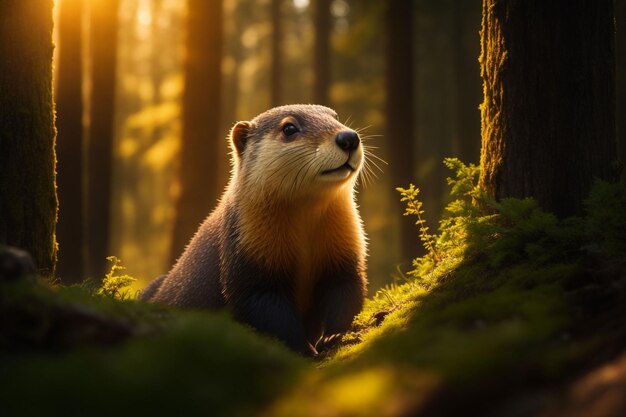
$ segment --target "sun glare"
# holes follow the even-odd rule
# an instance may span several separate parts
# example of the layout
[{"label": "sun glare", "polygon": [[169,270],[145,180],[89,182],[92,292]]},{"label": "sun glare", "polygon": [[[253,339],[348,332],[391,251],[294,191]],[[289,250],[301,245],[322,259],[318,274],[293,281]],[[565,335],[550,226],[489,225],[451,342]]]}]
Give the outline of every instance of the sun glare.
[{"label": "sun glare", "polygon": [[299,9],[303,9],[309,6],[310,2],[309,0],[293,0],[293,3],[295,7]]},{"label": "sun glare", "polygon": [[145,1],[141,1],[137,15],[137,19],[138,23],[142,26],[149,26],[152,22],[152,16],[150,7],[149,2],[144,0]]}]

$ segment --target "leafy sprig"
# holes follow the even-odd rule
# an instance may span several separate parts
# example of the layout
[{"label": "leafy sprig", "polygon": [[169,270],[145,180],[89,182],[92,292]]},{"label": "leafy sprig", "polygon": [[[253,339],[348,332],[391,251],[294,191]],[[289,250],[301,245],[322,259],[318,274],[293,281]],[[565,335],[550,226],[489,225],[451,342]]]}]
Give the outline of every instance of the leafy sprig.
[{"label": "leafy sprig", "polygon": [[407,189],[399,187],[395,189],[401,193],[401,202],[406,202],[406,208],[403,214],[405,216],[415,215],[418,218],[414,223],[418,226],[420,239],[424,247],[434,262],[438,263],[440,259],[436,244],[436,239],[435,235],[429,233],[429,228],[426,224],[425,219],[421,216],[424,214],[423,203],[418,198],[420,190],[411,183]]},{"label": "leafy sprig", "polygon": [[105,276],[101,286],[97,292],[100,295],[117,299],[124,300],[132,298],[129,287],[137,280],[128,274],[117,275],[119,271],[126,269],[125,267],[121,265],[121,260],[115,256],[110,256],[106,259],[113,263],[109,272]]}]

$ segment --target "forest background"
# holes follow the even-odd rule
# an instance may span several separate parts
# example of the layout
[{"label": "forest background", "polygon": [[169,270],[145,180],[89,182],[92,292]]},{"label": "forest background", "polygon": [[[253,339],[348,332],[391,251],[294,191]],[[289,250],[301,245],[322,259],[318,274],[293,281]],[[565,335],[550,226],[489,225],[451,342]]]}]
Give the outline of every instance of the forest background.
[{"label": "forest background", "polygon": [[478,163],[480,148],[480,105],[482,90],[479,70],[481,1],[432,1],[402,2],[387,14],[384,1],[231,0],[220,1],[128,0],[83,3],[77,0],[61,0],[55,6],[55,72],[58,121],[59,257],[58,274],[64,283],[75,283],[88,276],[99,280],[108,269],[105,258],[116,254],[128,267],[128,273],[137,278],[136,290],[170,267],[202,219],[212,210],[229,177],[227,132],[237,120],[247,120],[273,106],[292,103],[321,103],[335,108],[344,122],[373,136],[370,142],[379,158],[371,158],[376,177],[359,187],[358,199],[370,243],[369,274],[373,292],[407,269],[412,259],[423,253],[412,220],[403,216],[396,188],[415,181],[421,188],[429,225],[434,229],[447,197],[444,157],[455,156],[468,163]]},{"label": "forest background", "polygon": [[[443,157],[457,157],[468,164],[480,162],[480,104],[483,98],[479,64],[481,1],[423,0],[400,2],[387,10],[386,2],[337,0],[227,0],[219,1],[135,0],[92,1],[62,0],[55,4],[55,88],[58,118],[59,254],[58,274],[64,283],[76,283],[87,277],[99,280],[108,269],[106,257],[115,254],[129,266],[128,272],[137,278],[136,290],[169,269],[203,218],[213,209],[229,178],[228,131],[237,120],[247,120],[273,106],[292,103],[317,103],[334,107],[345,122],[371,136],[376,158],[370,158],[375,177],[359,187],[358,199],[370,243],[369,274],[373,292],[408,269],[413,258],[423,254],[412,220],[403,216],[395,187],[414,182],[420,187],[428,226],[434,230],[448,198]],[[624,161],[626,134],[619,121],[626,120],[625,35],[618,29],[616,57],[618,141]],[[626,14],[623,1],[615,5],[617,24]]]}]

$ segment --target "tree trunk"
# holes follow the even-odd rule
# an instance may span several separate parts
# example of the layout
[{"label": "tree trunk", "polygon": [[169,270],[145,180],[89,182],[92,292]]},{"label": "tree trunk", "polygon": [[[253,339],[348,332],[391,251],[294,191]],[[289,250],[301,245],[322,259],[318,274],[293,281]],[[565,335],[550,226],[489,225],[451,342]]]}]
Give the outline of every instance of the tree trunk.
[{"label": "tree trunk", "polygon": [[609,0],[520,1],[516,0],[484,0],[483,7],[481,71],[484,82],[484,101],[482,105],[482,140],[480,185],[495,199],[534,197],[544,209],[562,217],[582,213],[582,200],[587,196],[594,179],[614,180],[616,176],[614,43],[613,2]]},{"label": "tree trunk", "polygon": [[332,30],[332,24],[330,10],[331,0],[313,0],[314,38],[314,79],[313,98],[315,104],[330,105],[329,94],[329,89],[331,76],[330,55],[330,34]]},{"label": "tree trunk", "polygon": [[88,148],[88,178],[86,214],[88,256],[87,261],[87,271],[90,277],[100,280],[108,269],[106,257],[109,256],[111,187],[112,167],[112,156],[114,133],[114,121],[118,20],[118,10],[119,0],[90,1],[90,45],[92,88],[90,98],[90,124]]},{"label": "tree trunk", "polygon": [[622,165],[622,180],[626,180],[626,169],[623,168],[626,163],[626,0],[619,0],[615,2],[616,24],[616,70],[617,104],[616,108],[617,136],[617,140],[619,148],[619,155]]},{"label": "tree trunk", "polygon": [[187,58],[185,68],[185,89],[183,97],[183,127],[179,179],[180,193],[176,208],[176,213],[170,259],[174,261],[181,253],[184,247],[193,235],[201,222],[215,205],[221,191],[217,180],[218,174],[219,140],[222,140],[219,130],[220,122],[220,97],[222,44],[222,1],[188,0],[188,15]]},{"label": "tree trunk", "polygon": [[84,251],[83,240],[84,236],[83,227],[83,132],[82,117],[83,113],[82,92],[82,24],[83,0],[76,0],[71,3],[66,0],[59,3],[59,42],[57,91],[55,93],[56,100],[58,137],[57,144],[58,171],[57,178],[60,211],[57,232],[59,244],[59,258],[57,274],[66,285],[80,282],[85,276],[83,268]]},{"label": "tree trunk", "polygon": [[270,86],[271,93],[270,95],[271,107],[275,107],[282,104],[281,90],[282,74],[282,34],[281,12],[282,0],[271,0],[271,7],[272,32],[271,43],[271,79]]},{"label": "tree trunk", "polygon": [[[389,0],[386,17],[387,40],[386,51],[386,89],[387,93],[386,104],[387,123],[386,127],[387,137],[391,144],[389,147],[390,161],[389,165],[393,187],[404,186],[414,178],[414,160],[416,152],[416,140],[413,121],[416,113],[416,106],[414,98],[414,68],[413,64],[414,38],[414,14],[413,1],[403,0]],[[419,244],[418,234],[412,219],[408,217],[402,217],[400,227],[401,257],[402,261],[408,261],[418,256]],[[404,211],[395,189],[392,198],[395,207],[394,211],[400,213]]]},{"label": "tree trunk", "polygon": [[53,53],[52,32],[52,0],[25,1],[21,0],[5,0],[0,3],[0,164],[2,171],[0,178],[0,244],[15,246],[30,252],[40,273],[47,276],[54,275],[57,247],[55,239],[55,228],[57,216],[57,201],[55,179],[55,147],[54,107],[52,95],[52,57]]}]

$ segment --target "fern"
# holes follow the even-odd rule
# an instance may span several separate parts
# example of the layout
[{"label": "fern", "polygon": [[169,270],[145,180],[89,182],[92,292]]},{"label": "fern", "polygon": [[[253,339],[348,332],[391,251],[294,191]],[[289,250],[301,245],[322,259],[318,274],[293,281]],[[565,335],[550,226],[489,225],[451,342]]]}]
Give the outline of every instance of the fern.
[{"label": "fern", "polygon": [[113,263],[109,272],[105,276],[101,286],[97,292],[100,295],[117,299],[124,300],[132,298],[131,296],[129,287],[137,280],[128,274],[117,275],[118,272],[125,269],[125,267],[121,265],[121,260],[114,256],[110,256],[106,259]]},{"label": "fern", "polygon": [[481,193],[477,183],[478,177],[480,172],[480,168],[474,164],[466,165],[457,158],[445,158],[443,162],[446,167],[454,172],[455,178],[447,177],[447,183],[451,188],[450,195],[457,198],[464,199],[468,198],[473,199],[481,197]]}]

